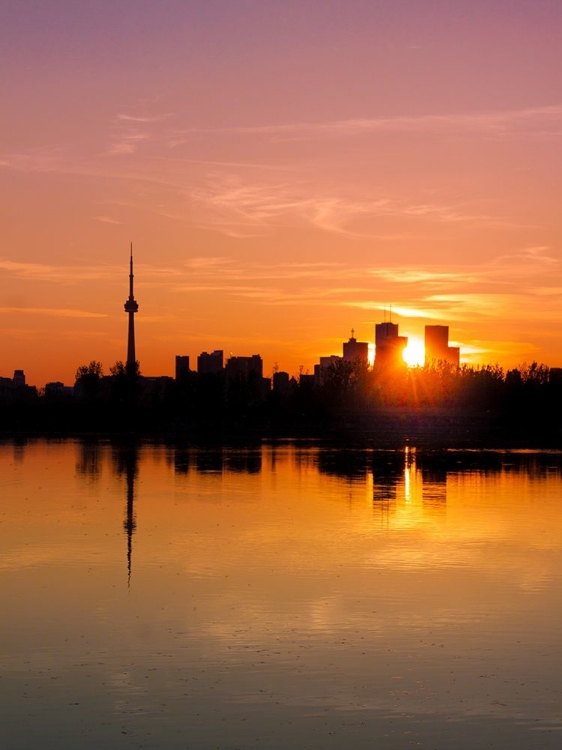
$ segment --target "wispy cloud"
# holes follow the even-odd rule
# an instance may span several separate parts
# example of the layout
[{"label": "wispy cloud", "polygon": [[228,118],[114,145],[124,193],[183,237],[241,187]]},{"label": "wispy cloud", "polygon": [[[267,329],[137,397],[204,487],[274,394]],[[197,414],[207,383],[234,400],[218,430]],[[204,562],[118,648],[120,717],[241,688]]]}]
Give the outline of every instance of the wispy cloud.
[{"label": "wispy cloud", "polygon": [[[352,193],[356,191],[342,185],[327,186],[306,181],[273,181],[269,178],[260,180],[240,174],[211,171],[206,174],[173,177],[137,165],[137,172],[126,173],[113,166],[103,166],[74,160],[60,150],[49,150],[23,154],[4,155],[4,161],[10,168],[22,171],[52,172],[77,175],[92,179],[109,178],[145,186],[141,194],[151,196],[145,191],[152,188],[160,192],[159,202],[138,198],[112,202],[111,206],[120,206],[191,224],[238,238],[260,237],[269,235],[281,227],[301,227],[312,226],[329,233],[358,238],[391,241],[412,238],[415,225],[425,231],[432,224],[472,224],[488,227],[522,227],[521,222],[508,217],[479,211],[465,201],[452,202],[445,200],[422,202],[381,194],[369,200],[359,200]],[[115,138],[109,150],[112,156],[134,154],[141,143],[151,139],[147,133],[124,133]],[[409,221],[401,231],[381,231],[381,219],[404,219]],[[168,190],[169,200],[163,204],[161,190]]]},{"label": "wispy cloud", "polygon": [[441,266],[425,264],[421,266],[411,265],[368,269],[368,273],[372,276],[396,285],[415,286],[422,292],[437,288],[463,288],[475,286],[488,287],[492,285],[506,286],[515,283],[519,283],[522,276],[530,280],[536,276],[541,276],[546,284],[552,278],[544,274],[551,274],[561,262],[553,253],[553,249],[548,246],[533,246],[526,248],[515,248],[512,252],[493,257],[489,261],[476,265],[465,263],[451,265],[448,270],[443,270]]},{"label": "wispy cloud", "polygon": [[[212,168],[219,168],[232,171],[232,170],[243,169],[280,172],[298,172],[298,165],[287,164],[283,163],[269,163],[262,160],[252,162],[246,161],[226,161],[191,158],[170,157],[160,156],[150,156],[152,161],[176,165],[184,164],[189,165],[195,165]],[[181,142],[186,144],[186,141]]]},{"label": "wispy cloud", "polygon": [[228,265],[233,263],[233,259],[223,256],[210,257],[208,256],[200,256],[196,257],[193,257],[183,261],[183,265],[191,270],[198,270],[206,271],[210,269],[216,270],[220,266]]},{"label": "wispy cloud", "polygon": [[540,296],[552,297],[556,297],[562,299],[562,286],[550,286],[548,287],[531,287],[530,290],[533,294]]},{"label": "wispy cloud", "polygon": [[104,216],[97,216],[96,215],[95,220],[101,223],[105,223],[115,225],[120,225],[123,223],[111,217],[103,215]]},{"label": "wispy cloud", "polygon": [[[201,226],[225,232],[234,236],[259,236],[271,231],[278,226],[299,226],[312,225],[327,232],[362,238],[404,239],[409,233],[391,234],[377,231],[375,222],[381,219],[398,218],[441,223],[474,223],[486,226],[522,226],[509,218],[476,211],[464,202],[453,203],[445,201],[419,203],[405,199],[397,199],[384,195],[367,201],[336,193],[330,194],[326,188],[308,184],[253,182],[238,175],[225,176],[217,174],[200,186],[188,191],[189,198],[197,204],[197,214]],[[357,226],[366,222],[370,224],[370,230],[358,230]]]},{"label": "wispy cloud", "polygon": [[101,265],[97,266],[68,266],[61,266],[13,261],[0,258],[0,268],[13,277],[27,280],[46,281],[64,283],[70,283],[78,281],[84,281],[109,280],[117,278],[117,274],[122,273],[122,267]]},{"label": "wispy cloud", "polygon": [[121,155],[132,154],[136,152],[141,142],[149,140],[150,136],[146,133],[142,132],[127,132],[115,138],[113,143],[109,146],[108,153],[111,155]]},{"label": "wispy cloud", "polygon": [[428,308],[444,314],[448,319],[457,321],[464,320],[468,321],[483,320],[503,320],[503,327],[511,325],[517,320],[519,326],[543,319],[545,315],[545,303],[533,305],[533,295],[528,292],[520,292],[513,287],[501,293],[487,292],[473,293],[455,292],[426,296],[424,301]]},{"label": "wispy cloud", "polygon": [[[452,200],[436,197],[430,201],[381,188],[361,187],[334,179],[326,180],[302,167],[298,160],[289,167],[285,161],[282,169],[268,163],[256,163],[186,160],[184,164],[164,158],[157,151],[163,147],[163,135],[151,124],[121,119],[116,123],[103,159],[99,154],[73,153],[61,148],[36,149],[27,153],[2,154],[2,162],[11,169],[78,175],[86,178],[119,180],[126,184],[121,205],[237,238],[266,237],[282,227],[294,228],[311,226],[328,233],[361,239],[400,240],[429,231],[434,224],[469,224],[484,227],[522,227],[521,221],[499,212],[481,211],[481,201]],[[134,156],[130,170],[125,170],[120,157]],[[189,170],[187,164],[198,165],[197,169]]]},{"label": "wispy cloud", "polygon": [[539,350],[535,343],[523,341],[509,341],[487,340],[475,339],[469,344],[463,344],[462,349],[463,359],[471,361],[473,359],[480,360],[484,359],[490,362],[489,355],[491,354],[502,359],[505,355],[511,358],[515,356],[530,357]]},{"label": "wispy cloud", "polygon": [[235,263],[232,258],[229,264],[199,264],[195,265],[185,264],[190,270],[189,276],[193,279],[212,278],[216,283],[229,284],[236,281],[250,281],[254,282],[267,281],[283,281],[314,280],[319,282],[332,280],[341,284],[342,280],[359,280],[364,278],[364,271],[341,263],[316,263],[308,264],[304,263],[270,264],[249,264]]},{"label": "wispy cloud", "polygon": [[[136,153],[141,143],[153,140],[162,141],[160,124],[171,116],[171,112],[155,115],[134,115],[126,113],[119,113],[114,122],[112,141],[106,153],[113,156],[130,155]],[[154,132],[153,126],[158,124],[159,128]]]},{"label": "wispy cloud", "polygon": [[432,319],[438,320],[447,317],[442,313],[429,307],[424,309],[408,305],[401,304],[389,306],[388,302],[380,300],[372,300],[342,300],[339,304],[344,307],[355,308],[368,311],[377,311],[382,312],[391,308],[393,314],[407,318]]},{"label": "wispy cloud", "polygon": [[494,263],[501,266],[509,265],[513,270],[523,265],[527,270],[530,266],[541,267],[560,265],[560,259],[556,257],[552,254],[552,248],[544,245],[520,248],[516,248],[513,252],[502,255],[495,258]]},{"label": "wispy cloud", "polygon": [[60,170],[61,166],[65,159],[66,150],[61,147],[42,147],[29,149],[27,152],[18,152],[4,153],[1,160],[2,166],[22,172],[55,172]]},{"label": "wispy cloud", "polygon": [[[430,114],[413,116],[394,116],[375,118],[355,118],[322,122],[299,122],[225,128],[187,128],[181,133],[222,132],[226,131],[243,135],[289,135],[302,137],[324,135],[334,137],[344,137],[385,131],[394,132],[433,131],[451,130],[456,131],[477,131],[504,135],[521,131],[541,135],[550,134],[559,135],[562,131],[562,103],[549,106],[511,110],[486,111],[463,113]],[[544,123],[558,126],[545,131]],[[537,123],[541,127],[537,131]]]},{"label": "wispy cloud", "polygon": [[383,268],[372,268],[367,271],[371,276],[379,278],[389,282],[399,284],[437,286],[464,284],[489,283],[484,271],[466,267],[451,271],[436,269],[406,266],[407,267]]},{"label": "wispy cloud", "polygon": [[[319,299],[338,295],[343,303],[373,309],[384,288],[388,300],[381,306],[387,306],[390,300],[395,306],[406,296],[412,303],[404,308],[426,309],[429,301],[434,309],[472,304],[479,310],[481,300],[491,310],[496,299],[505,299],[520,290],[520,280],[523,275],[529,282],[524,293],[554,301],[561,284],[557,275],[552,275],[559,263],[551,249],[545,246],[533,246],[508,253],[484,263],[455,265],[446,270],[439,266],[403,264],[376,266],[363,266],[352,259],[348,261],[287,262],[275,260],[255,263],[223,255],[197,255],[184,257],[179,263],[165,264],[138,263],[139,281],[142,287],[166,286],[172,291],[197,290],[201,291],[222,290],[226,293],[278,295],[278,303],[289,300],[289,296]],[[32,281],[44,281],[66,284],[100,281],[115,282],[122,277],[123,267],[115,264],[53,265],[0,258],[0,268],[6,276]]]},{"label": "wispy cloud", "polygon": [[14,307],[6,306],[0,308],[0,313],[9,314],[29,314],[47,316],[69,318],[107,318],[107,314],[74,309],[58,308],[28,307]]},{"label": "wispy cloud", "polygon": [[160,115],[150,116],[139,116],[121,113],[117,115],[118,121],[132,122],[139,123],[155,123],[163,121],[171,117],[173,113],[164,113]]},{"label": "wispy cloud", "polygon": [[209,283],[206,284],[194,282],[186,282],[175,285],[173,289],[174,292],[214,292],[223,294],[231,294],[245,296],[261,296],[268,297],[280,293],[279,289],[260,286],[242,285],[229,284],[224,282],[215,284]]},{"label": "wispy cloud", "polygon": [[[283,228],[314,227],[330,234],[353,238],[391,241],[431,232],[435,225],[467,225],[496,228],[522,227],[522,220],[509,215],[510,207],[483,211],[485,197],[453,200],[448,193],[415,193],[412,189],[372,184],[358,166],[359,181],[336,179],[336,167],[329,161],[334,144],[324,143],[319,163],[302,159],[302,148],[283,158],[260,139],[282,138],[340,138],[383,133],[483,133],[502,137],[510,135],[545,136],[562,130],[562,105],[512,110],[345,119],[322,122],[299,122],[227,128],[171,128],[170,113],[119,111],[91,143],[37,148],[25,152],[0,154],[1,165],[18,170],[78,175],[93,180],[121,180],[124,206],[237,238],[266,237]],[[170,141],[183,133],[186,149],[179,156],[216,153],[217,159],[170,158]],[[239,158],[221,159],[223,135],[249,136],[230,153]],[[108,214],[95,219],[107,223],[117,221]],[[206,148],[198,150],[201,141]],[[254,140],[261,142],[255,149]]]}]

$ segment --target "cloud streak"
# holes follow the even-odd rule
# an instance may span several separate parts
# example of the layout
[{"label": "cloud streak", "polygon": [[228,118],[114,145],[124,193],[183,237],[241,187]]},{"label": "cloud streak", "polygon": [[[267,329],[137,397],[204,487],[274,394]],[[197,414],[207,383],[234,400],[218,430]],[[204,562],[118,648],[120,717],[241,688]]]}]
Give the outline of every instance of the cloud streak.
[{"label": "cloud streak", "polygon": [[[70,174],[87,178],[121,180],[128,186],[121,205],[237,238],[265,237],[273,233],[280,227],[313,227],[331,234],[367,239],[405,239],[416,226],[424,231],[433,224],[467,224],[498,228],[521,227],[521,223],[508,216],[479,210],[480,201],[422,200],[403,192],[365,185],[362,189],[333,178],[326,180],[304,168],[297,155],[273,165],[268,152],[268,162],[172,159],[163,156],[157,149],[169,148],[161,125],[166,116],[142,117],[122,114],[117,117],[103,155],[62,147],[33,149],[26,153],[3,154],[2,165],[15,170]],[[232,131],[251,134],[302,127],[314,138],[323,133],[349,134],[419,127],[423,129],[458,122],[497,123],[531,122],[540,117],[559,117],[562,126],[561,106],[490,114],[388,118],[242,128]],[[402,230],[389,232],[384,221],[407,220]],[[134,157],[123,162],[129,169],[123,169],[121,157]],[[277,180],[284,170],[293,173]],[[169,194],[162,200],[164,189]],[[205,133],[221,132],[210,129]]]},{"label": "cloud streak", "polygon": [[122,113],[117,115],[117,120],[119,121],[139,123],[155,123],[160,122],[169,118],[172,116],[172,113],[165,113],[160,115],[150,116],[138,116],[127,114]]},{"label": "cloud streak", "polygon": [[123,223],[119,221],[108,216],[103,215],[101,216],[97,216],[96,215],[95,220],[101,223],[104,223],[114,225],[120,225]]},{"label": "cloud streak", "polygon": [[146,133],[137,131],[126,133],[115,139],[108,149],[108,154],[113,155],[123,155],[134,154],[142,142],[149,140],[150,136]]},{"label": "cloud streak", "polygon": [[[326,232],[361,238],[402,239],[409,234],[403,231],[395,235],[377,230],[377,221],[388,219],[404,219],[414,222],[449,224],[467,223],[490,227],[510,227],[522,225],[505,217],[474,211],[464,202],[453,203],[445,201],[426,202],[422,203],[382,195],[371,200],[358,200],[343,194],[329,194],[325,188],[312,185],[297,186],[287,183],[250,182],[238,176],[216,175],[204,185],[187,192],[189,199],[195,202],[200,226],[224,232],[233,236],[259,236],[272,231],[279,226],[313,226]],[[357,226],[366,222],[371,226],[369,230],[358,230]]]},{"label": "cloud streak", "polygon": [[108,314],[73,309],[59,308],[29,307],[4,306],[0,308],[0,313],[9,314],[29,314],[45,316],[68,318],[107,318]]},{"label": "cloud streak", "polygon": [[57,266],[37,263],[14,261],[0,258],[0,269],[13,277],[30,281],[44,281],[60,283],[73,283],[79,281],[85,281],[89,282],[103,280],[115,280],[123,271],[122,267],[112,266]]},{"label": "cloud streak", "polygon": [[[562,131],[562,103],[548,106],[510,110],[486,111],[467,113],[430,114],[411,116],[394,116],[374,118],[355,118],[322,122],[299,122],[252,126],[242,126],[226,128],[189,128],[179,132],[184,134],[195,133],[219,133],[228,132],[241,135],[288,135],[304,137],[323,135],[333,137],[346,137],[379,132],[400,132],[407,133],[424,131],[433,132],[437,131],[478,132],[500,135],[506,135],[520,131],[542,135],[559,135]],[[545,123],[556,126],[552,131],[535,130],[537,123],[544,127]]]}]

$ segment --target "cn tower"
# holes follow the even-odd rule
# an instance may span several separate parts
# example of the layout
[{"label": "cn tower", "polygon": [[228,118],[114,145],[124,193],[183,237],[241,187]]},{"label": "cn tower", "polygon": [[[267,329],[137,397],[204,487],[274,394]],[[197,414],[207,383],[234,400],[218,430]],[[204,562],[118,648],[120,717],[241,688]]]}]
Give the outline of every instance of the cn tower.
[{"label": "cn tower", "polygon": [[128,326],[128,342],[126,368],[126,372],[131,375],[136,374],[135,332],[134,329],[134,315],[137,313],[139,305],[134,298],[133,289],[134,274],[133,273],[133,260],[132,243],[131,241],[130,256],[129,294],[129,299],[125,302],[124,308],[129,317]]}]

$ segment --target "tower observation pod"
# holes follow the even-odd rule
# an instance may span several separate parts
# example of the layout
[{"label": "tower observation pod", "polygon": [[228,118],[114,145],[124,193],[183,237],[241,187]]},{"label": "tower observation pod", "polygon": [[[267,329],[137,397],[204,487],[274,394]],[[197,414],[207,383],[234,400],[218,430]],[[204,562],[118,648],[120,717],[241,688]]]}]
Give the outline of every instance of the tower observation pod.
[{"label": "tower observation pod", "polygon": [[138,311],[139,306],[137,302],[134,298],[133,284],[134,280],[133,265],[133,257],[132,244],[131,242],[130,255],[129,293],[129,296],[124,306],[124,310],[128,315],[128,341],[126,367],[126,373],[132,375],[136,373],[136,360],[135,341],[134,316]]}]

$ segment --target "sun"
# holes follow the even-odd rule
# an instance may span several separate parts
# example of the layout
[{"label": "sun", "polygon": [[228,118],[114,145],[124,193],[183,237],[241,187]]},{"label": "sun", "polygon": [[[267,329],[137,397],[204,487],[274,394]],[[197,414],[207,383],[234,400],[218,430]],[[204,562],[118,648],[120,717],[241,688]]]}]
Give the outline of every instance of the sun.
[{"label": "sun", "polygon": [[409,367],[419,366],[423,366],[425,357],[425,351],[424,342],[421,338],[414,336],[408,337],[408,344],[403,352],[403,358]]}]

